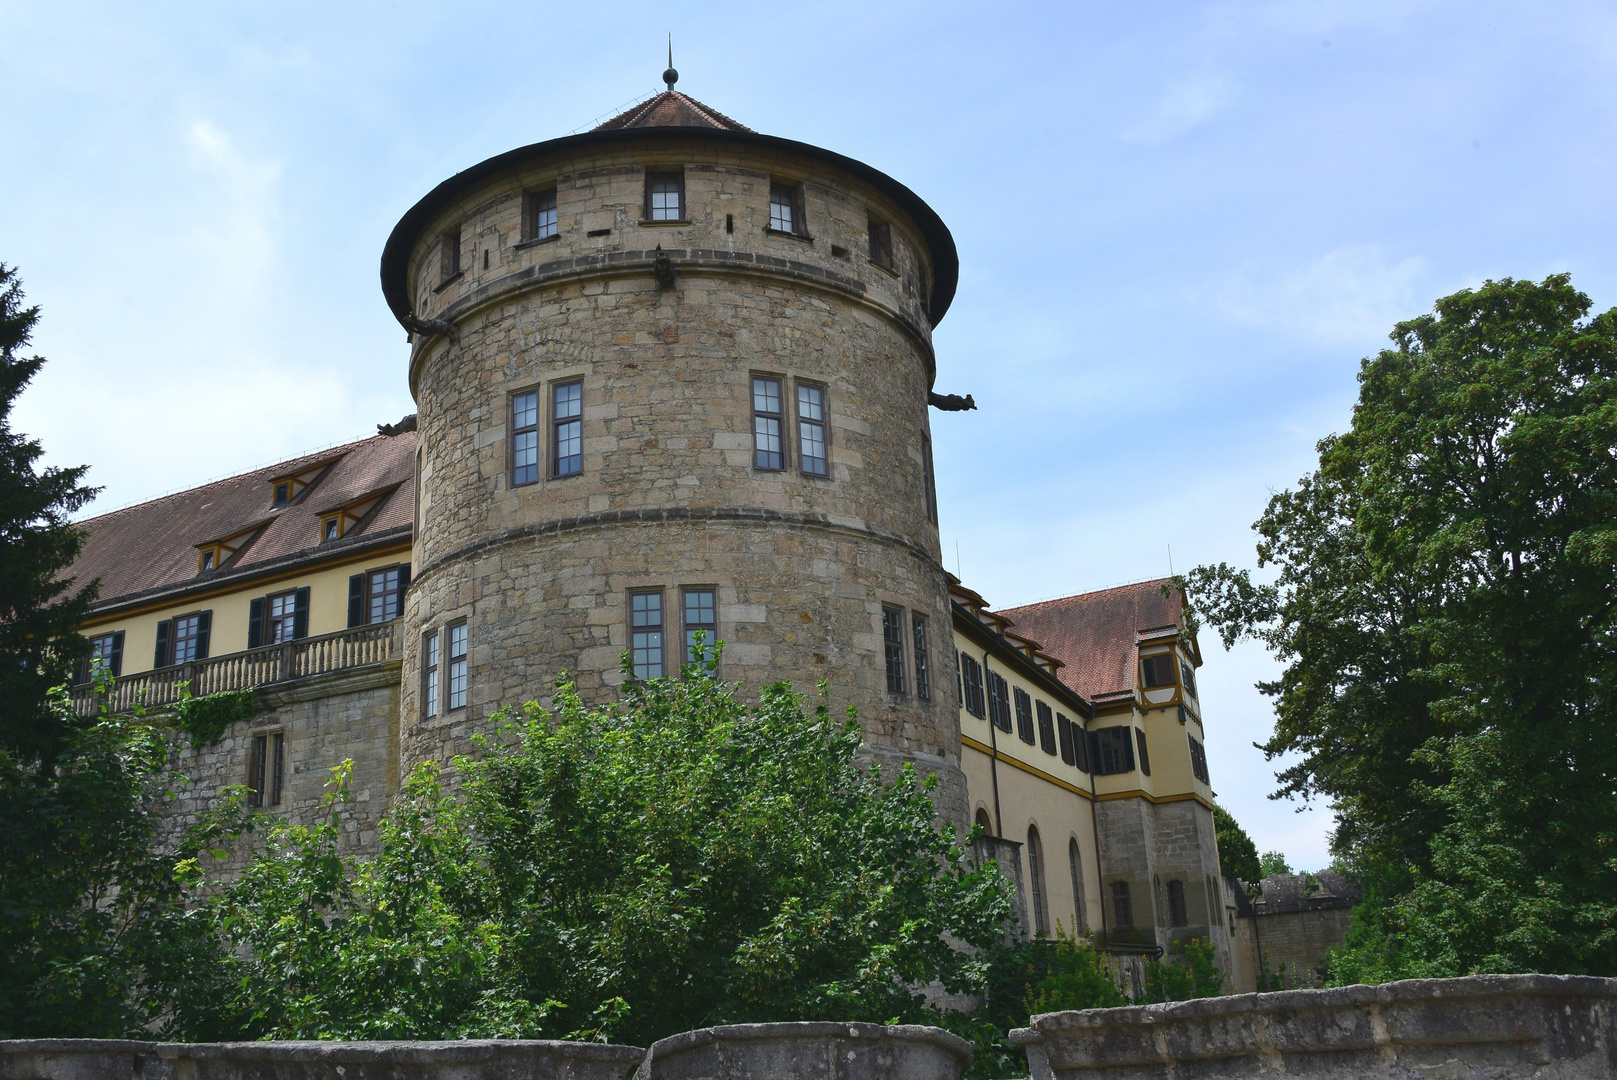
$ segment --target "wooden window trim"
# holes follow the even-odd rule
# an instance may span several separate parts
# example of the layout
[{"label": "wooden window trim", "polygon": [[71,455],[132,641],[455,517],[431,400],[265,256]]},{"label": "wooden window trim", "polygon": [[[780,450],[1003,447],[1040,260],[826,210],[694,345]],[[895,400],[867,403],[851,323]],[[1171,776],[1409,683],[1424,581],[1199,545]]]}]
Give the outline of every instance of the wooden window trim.
[{"label": "wooden window trim", "polygon": [[[542,243],[559,239],[559,189],[553,185],[548,187],[535,189],[525,192],[523,200],[523,223],[522,234],[523,246]],[[556,220],[551,224],[549,233],[541,233],[540,215],[547,195],[551,204],[550,208],[556,216]]]}]

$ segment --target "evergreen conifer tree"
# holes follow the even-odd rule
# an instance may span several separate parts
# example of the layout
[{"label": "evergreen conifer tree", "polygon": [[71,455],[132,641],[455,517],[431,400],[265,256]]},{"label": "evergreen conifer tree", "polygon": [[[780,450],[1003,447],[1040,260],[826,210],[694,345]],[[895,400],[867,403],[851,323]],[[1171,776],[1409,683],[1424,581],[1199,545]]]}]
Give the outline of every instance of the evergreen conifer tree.
[{"label": "evergreen conifer tree", "polygon": [[14,402],[44,364],[44,357],[23,355],[39,317],[38,306],[26,307],[16,270],[0,262],[0,746],[25,760],[49,763],[64,733],[61,718],[48,707],[49,688],[70,681],[75,664],[86,654],[89,645],[74,631],[90,612],[95,593],[95,583],[80,583],[65,573],[81,550],[84,535],[67,518],[90,500],[98,490],[81,484],[87,467],[40,468],[41,444],[11,429],[10,414]]}]

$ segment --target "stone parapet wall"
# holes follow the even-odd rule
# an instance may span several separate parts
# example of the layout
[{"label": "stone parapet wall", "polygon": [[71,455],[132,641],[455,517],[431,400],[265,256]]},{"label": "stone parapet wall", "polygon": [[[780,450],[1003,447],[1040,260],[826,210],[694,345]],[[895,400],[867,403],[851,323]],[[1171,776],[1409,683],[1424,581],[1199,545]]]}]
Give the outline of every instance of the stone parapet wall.
[{"label": "stone parapet wall", "polygon": [[1425,1080],[1429,1078],[1582,1080],[1617,1076],[1617,979],[1538,975],[1493,975],[1445,980],[1413,980],[1382,985],[1233,996],[1169,1004],[1044,1014],[1010,1036],[1027,1050],[1032,1080],[1165,1080],[1188,1077],[1225,1078],[1284,1075],[1334,1080]]}]

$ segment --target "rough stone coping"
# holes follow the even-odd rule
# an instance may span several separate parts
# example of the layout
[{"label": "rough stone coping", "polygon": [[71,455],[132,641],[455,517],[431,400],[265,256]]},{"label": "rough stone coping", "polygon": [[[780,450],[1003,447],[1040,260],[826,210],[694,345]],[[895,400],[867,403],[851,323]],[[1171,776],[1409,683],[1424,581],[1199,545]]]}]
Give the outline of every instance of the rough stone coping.
[{"label": "rough stone coping", "polygon": [[957,1080],[973,1059],[970,1043],[940,1028],[920,1025],[884,1025],[871,1023],[810,1021],[727,1025],[694,1030],[656,1041],[646,1054],[635,1080],[776,1080],[822,1078],[826,1080]]},{"label": "rough stone coping", "polygon": [[[1581,1060],[1584,1066],[1543,1076],[1617,1076],[1617,979],[1530,974],[1411,980],[1382,984],[1227,996],[1164,1004],[1050,1013],[1032,1017],[1029,1027],[1010,1031],[1010,1040],[1027,1048],[1032,1080],[1051,1080],[1086,1072],[1122,1076],[1179,1075],[1246,1075],[1274,1071],[1321,1076],[1405,1076],[1457,1058],[1479,1067],[1456,1075],[1539,1076],[1521,1065]],[[1197,1062],[1218,1068],[1186,1071],[1185,1066]]]},{"label": "rough stone coping", "polygon": [[643,1047],[543,1040],[369,1041],[365,1042],[283,1041],[215,1043],[158,1043],[123,1040],[45,1039],[0,1041],[0,1080],[258,1080],[546,1080],[620,1080],[646,1056]]}]

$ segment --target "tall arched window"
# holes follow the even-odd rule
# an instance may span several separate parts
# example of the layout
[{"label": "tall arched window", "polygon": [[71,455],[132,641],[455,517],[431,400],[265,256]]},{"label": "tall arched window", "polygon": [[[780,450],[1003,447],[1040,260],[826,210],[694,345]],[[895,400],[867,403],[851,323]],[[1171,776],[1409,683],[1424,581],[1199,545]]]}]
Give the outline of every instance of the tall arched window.
[{"label": "tall arched window", "polygon": [[988,813],[985,808],[979,808],[976,812],[975,819],[976,824],[980,826],[984,836],[993,836],[993,828]]},{"label": "tall arched window", "polygon": [[1030,886],[1036,935],[1047,936],[1049,932],[1049,919],[1044,871],[1044,859],[1037,827],[1030,825],[1027,837],[1027,846]]},{"label": "tall arched window", "polygon": [[1087,922],[1084,911],[1080,850],[1076,838],[1070,838],[1068,850],[1072,892],[1074,903],[1074,937],[1087,933]]}]

